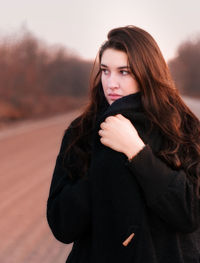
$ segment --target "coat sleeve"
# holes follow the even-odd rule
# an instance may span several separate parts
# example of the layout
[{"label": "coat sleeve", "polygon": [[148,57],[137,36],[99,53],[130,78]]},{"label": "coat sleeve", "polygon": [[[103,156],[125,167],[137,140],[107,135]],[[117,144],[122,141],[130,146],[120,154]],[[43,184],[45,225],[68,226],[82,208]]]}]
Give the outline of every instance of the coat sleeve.
[{"label": "coat sleeve", "polygon": [[131,160],[126,163],[136,178],[143,191],[147,205],[150,208],[163,220],[177,231],[188,233],[195,231],[199,227],[200,219],[200,200],[197,193],[197,184],[190,181],[183,170],[174,170],[159,158],[154,155],[150,146],[148,144]]},{"label": "coat sleeve", "polygon": [[82,178],[72,182],[69,177],[66,170],[62,167],[63,155],[64,150],[69,142],[70,132],[69,127],[62,140],[60,151],[57,157],[50,188],[49,195],[47,203],[47,220],[50,227],[55,237],[60,241],[68,244],[80,238],[84,233],[88,231],[90,227],[90,221],[91,217],[90,213],[91,208],[90,203],[90,190],[89,183],[88,179]]}]

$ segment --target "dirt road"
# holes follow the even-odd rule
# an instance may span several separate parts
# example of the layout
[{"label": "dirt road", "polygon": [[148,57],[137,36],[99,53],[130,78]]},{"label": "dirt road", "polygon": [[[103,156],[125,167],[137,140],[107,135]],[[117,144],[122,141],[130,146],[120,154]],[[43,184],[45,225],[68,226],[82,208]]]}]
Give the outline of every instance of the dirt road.
[{"label": "dirt road", "polygon": [[7,263],[61,263],[65,262],[71,246],[63,244],[56,240],[51,233],[46,221],[46,204],[52,173],[59,148],[62,135],[65,129],[73,118],[78,115],[78,111],[68,114],[47,120],[34,122],[27,122],[0,132],[0,168],[1,166],[0,176],[0,263]]},{"label": "dirt road", "polygon": [[[0,205],[0,263],[64,263],[71,248],[71,245],[65,245],[56,240],[51,233],[46,221],[46,204],[52,173],[64,130],[72,119],[78,115],[78,111],[64,115],[41,121],[28,122],[16,125],[0,132]],[[200,105],[199,101],[193,101],[185,99],[188,104],[199,117],[200,115]]]}]

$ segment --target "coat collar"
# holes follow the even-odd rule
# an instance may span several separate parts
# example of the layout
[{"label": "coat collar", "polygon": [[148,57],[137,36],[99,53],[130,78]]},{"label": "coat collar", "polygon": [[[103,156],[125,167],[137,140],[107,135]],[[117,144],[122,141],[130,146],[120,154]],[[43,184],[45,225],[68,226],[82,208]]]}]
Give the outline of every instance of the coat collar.
[{"label": "coat collar", "polygon": [[120,111],[131,109],[132,110],[136,110],[141,109],[142,105],[141,100],[141,92],[137,92],[123,97],[113,102],[108,108],[106,112],[110,113]]},{"label": "coat collar", "polygon": [[141,91],[134,93],[123,97],[113,102],[111,105],[107,104],[107,106],[104,110],[99,119],[100,122],[108,116],[113,115],[129,110],[135,112],[139,112],[143,111],[142,103],[141,98]]}]

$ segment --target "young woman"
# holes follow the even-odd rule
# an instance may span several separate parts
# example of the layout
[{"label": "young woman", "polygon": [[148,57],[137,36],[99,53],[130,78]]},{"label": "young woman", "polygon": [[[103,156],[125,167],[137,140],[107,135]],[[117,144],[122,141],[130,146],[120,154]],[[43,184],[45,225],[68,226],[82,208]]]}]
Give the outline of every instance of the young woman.
[{"label": "young woman", "polygon": [[108,39],[100,48],[98,59],[95,63],[93,73],[93,79],[89,104],[86,110],[72,122],[65,132],[55,166],[47,206],[47,218],[51,229],[56,238],[62,242],[69,243],[74,242],[72,250],[67,260],[68,263],[173,263],[200,263],[200,199],[199,195],[200,161],[200,124],[198,119],[183,102],[172,80],[166,63],[155,40],[145,31],[132,25],[111,30],[108,34]]}]

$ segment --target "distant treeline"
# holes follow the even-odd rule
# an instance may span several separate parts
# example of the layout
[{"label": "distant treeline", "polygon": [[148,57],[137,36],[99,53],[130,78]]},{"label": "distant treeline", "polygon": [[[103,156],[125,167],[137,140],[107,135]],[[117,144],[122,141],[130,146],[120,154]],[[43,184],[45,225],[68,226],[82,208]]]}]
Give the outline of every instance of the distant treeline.
[{"label": "distant treeline", "polygon": [[33,117],[40,117],[66,111],[83,104],[89,87],[89,77],[92,65],[92,62],[83,60],[62,46],[54,47],[47,46],[35,37],[30,32],[25,32],[19,39],[10,41],[5,40],[0,43],[0,122],[4,122],[12,120]]},{"label": "distant treeline", "polygon": [[[10,121],[21,119],[45,116],[66,111],[84,104],[88,93],[90,72],[92,67],[92,62],[83,60],[68,49],[62,46],[52,47],[48,46],[28,31],[25,31],[20,37],[10,40],[3,39],[0,43],[0,124]],[[169,67],[176,83],[182,94],[200,96],[200,76],[199,72],[200,64],[200,40],[195,42],[184,42],[178,49],[177,55],[173,60],[169,61]]]},{"label": "distant treeline", "polygon": [[177,51],[177,56],[173,59],[168,62],[169,67],[171,71],[173,78],[175,81],[177,87],[180,91],[181,93],[186,95],[198,97],[200,98],[200,37],[199,35],[199,39],[195,41],[186,41],[180,45]]}]

